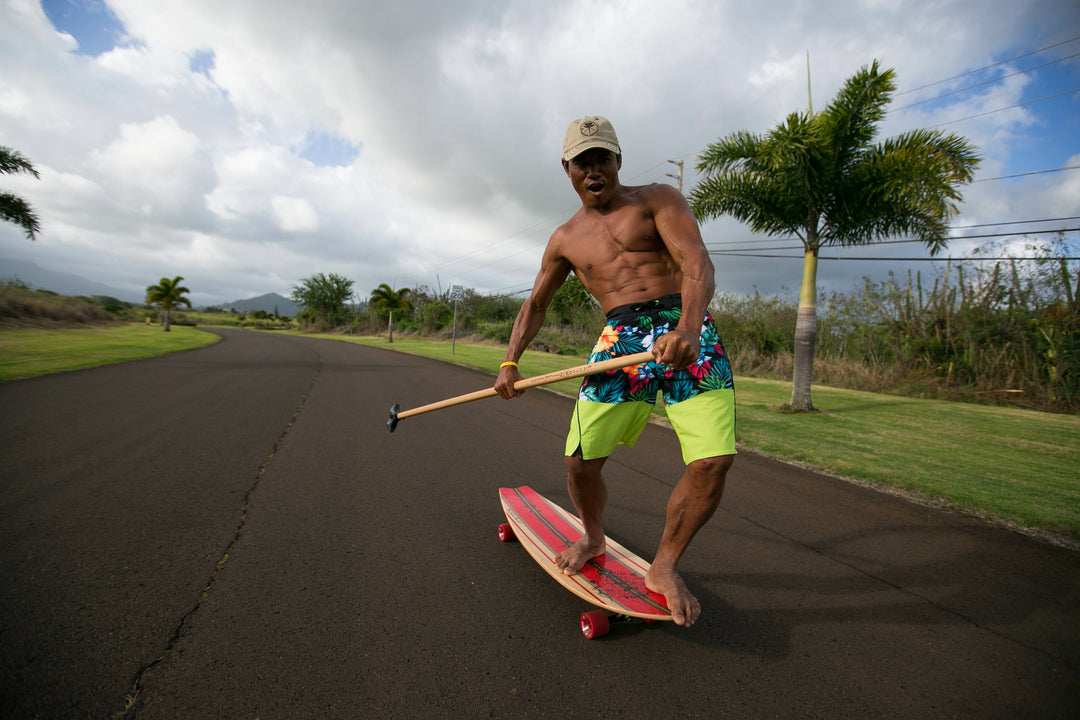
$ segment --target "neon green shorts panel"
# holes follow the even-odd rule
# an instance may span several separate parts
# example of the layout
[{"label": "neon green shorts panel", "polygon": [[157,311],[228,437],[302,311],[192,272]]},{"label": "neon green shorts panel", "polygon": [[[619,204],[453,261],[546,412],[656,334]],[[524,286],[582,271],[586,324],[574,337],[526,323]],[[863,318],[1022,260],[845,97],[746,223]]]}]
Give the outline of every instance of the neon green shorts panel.
[{"label": "neon green shorts panel", "polygon": [[680,441],[684,461],[687,465],[695,460],[711,457],[736,454],[735,439],[735,389],[725,388],[706,392],[684,401],[666,407],[667,416]]},{"label": "neon green shorts panel", "polygon": [[649,403],[634,401],[612,404],[579,400],[575,406],[566,443],[565,455],[570,456],[580,452],[582,459],[589,460],[608,456],[618,446],[633,446],[647,423],[652,407]]},{"label": "neon green shorts panel", "polygon": [[[686,464],[702,458],[736,454],[734,431],[735,427],[735,410],[734,389],[725,388],[709,391],[667,407],[668,417],[680,441],[683,459]],[[570,456],[579,452],[583,460],[607,457],[618,446],[633,446],[644,429],[653,406],[646,402],[631,401],[612,404],[579,400],[575,407],[566,443],[565,455]]]}]

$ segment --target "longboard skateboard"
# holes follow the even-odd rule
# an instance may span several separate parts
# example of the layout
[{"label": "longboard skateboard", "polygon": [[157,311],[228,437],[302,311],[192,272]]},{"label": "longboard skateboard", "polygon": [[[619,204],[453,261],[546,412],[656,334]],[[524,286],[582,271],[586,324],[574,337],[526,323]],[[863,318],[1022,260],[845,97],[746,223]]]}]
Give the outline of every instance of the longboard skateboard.
[{"label": "longboard skateboard", "polygon": [[590,560],[577,573],[567,575],[555,565],[556,556],[583,536],[583,526],[578,518],[530,488],[525,486],[516,488],[500,488],[500,498],[508,522],[499,526],[499,538],[504,541],[517,539],[538,564],[562,585],[579,597],[603,609],[581,614],[580,621],[582,634],[589,639],[605,635],[612,623],[637,618],[647,621],[672,620],[663,596],[646,589],[644,579],[650,564],[611,539],[606,537],[606,552]]}]

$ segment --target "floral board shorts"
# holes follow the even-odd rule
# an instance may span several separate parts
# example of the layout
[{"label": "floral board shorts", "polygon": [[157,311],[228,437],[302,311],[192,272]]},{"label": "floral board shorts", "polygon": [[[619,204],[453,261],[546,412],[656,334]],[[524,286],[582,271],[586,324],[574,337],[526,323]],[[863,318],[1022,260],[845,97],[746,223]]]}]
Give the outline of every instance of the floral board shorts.
[{"label": "floral board shorts", "polygon": [[[706,314],[699,337],[701,352],[695,364],[679,371],[653,362],[586,376],[581,385],[566,443],[566,456],[579,455],[584,459],[607,457],[618,446],[631,446],[635,444],[649,418],[658,392],[662,393],[667,415],[680,441],[684,462],[736,453],[734,436],[735,418],[734,386],[729,362],[711,317]],[[608,313],[606,325],[588,361],[595,362],[651,350],[657,338],[677,327],[681,314],[681,296],[676,294],[638,304],[619,306]]]}]

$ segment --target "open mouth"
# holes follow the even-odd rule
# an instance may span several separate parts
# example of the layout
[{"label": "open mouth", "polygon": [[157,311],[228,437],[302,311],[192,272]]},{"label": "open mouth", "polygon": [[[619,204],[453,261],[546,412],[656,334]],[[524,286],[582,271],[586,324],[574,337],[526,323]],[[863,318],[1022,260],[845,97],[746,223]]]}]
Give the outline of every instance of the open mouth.
[{"label": "open mouth", "polygon": [[598,181],[593,182],[587,182],[585,185],[585,189],[589,192],[595,195],[601,195],[605,187],[605,183]]}]

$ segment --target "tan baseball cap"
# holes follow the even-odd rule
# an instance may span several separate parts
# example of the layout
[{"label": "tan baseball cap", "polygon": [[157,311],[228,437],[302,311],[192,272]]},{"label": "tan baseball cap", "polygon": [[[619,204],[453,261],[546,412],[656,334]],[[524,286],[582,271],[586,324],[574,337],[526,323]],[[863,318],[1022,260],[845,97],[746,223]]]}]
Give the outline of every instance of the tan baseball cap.
[{"label": "tan baseball cap", "polygon": [[606,118],[599,116],[589,116],[573,121],[568,127],[564,136],[562,157],[563,161],[568,161],[581,153],[593,148],[603,148],[621,156],[621,151],[616,134],[610,122]]}]

